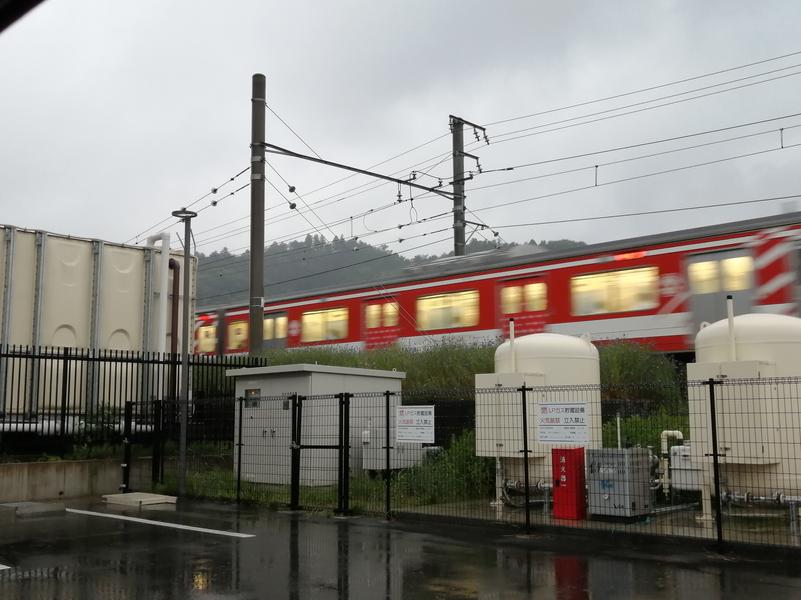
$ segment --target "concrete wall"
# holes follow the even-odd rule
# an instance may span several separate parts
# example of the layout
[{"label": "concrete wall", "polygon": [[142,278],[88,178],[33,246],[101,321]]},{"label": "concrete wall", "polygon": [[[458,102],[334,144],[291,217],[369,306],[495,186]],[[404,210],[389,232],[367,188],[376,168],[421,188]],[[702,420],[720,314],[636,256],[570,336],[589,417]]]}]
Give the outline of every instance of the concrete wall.
[{"label": "concrete wall", "polygon": [[0,464],[0,502],[37,501],[117,493],[123,476],[119,460],[65,460],[60,461],[21,463],[8,463]]}]

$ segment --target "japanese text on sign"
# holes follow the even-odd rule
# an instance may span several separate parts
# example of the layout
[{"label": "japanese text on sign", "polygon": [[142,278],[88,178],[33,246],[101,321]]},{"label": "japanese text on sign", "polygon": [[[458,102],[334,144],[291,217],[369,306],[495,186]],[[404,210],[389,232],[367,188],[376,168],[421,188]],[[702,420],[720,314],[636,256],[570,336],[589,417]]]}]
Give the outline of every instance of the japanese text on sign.
[{"label": "japanese text on sign", "polygon": [[434,405],[430,406],[397,406],[396,411],[396,442],[434,443],[435,439],[434,434]]},{"label": "japanese text on sign", "polygon": [[587,408],[585,403],[559,403],[557,404],[540,404],[538,417],[539,441],[545,443],[586,443],[588,439]]}]

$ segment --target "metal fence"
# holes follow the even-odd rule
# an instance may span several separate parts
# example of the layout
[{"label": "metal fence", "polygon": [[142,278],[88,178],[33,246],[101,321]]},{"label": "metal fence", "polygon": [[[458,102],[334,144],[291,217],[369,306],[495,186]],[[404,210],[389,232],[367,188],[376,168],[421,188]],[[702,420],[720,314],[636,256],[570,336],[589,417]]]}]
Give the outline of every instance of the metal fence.
[{"label": "metal fence", "polygon": [[[568,528],[782,546],[801,546],[801,378],[723,379],[690,382],[686,385],[505,387],[320,395],[235,398],[233,380],[224,376],[227,368],[264,365],[264,360],[192,356],[192,394],[189,408],[187,490],[188,495],[294,508],[424,519],[453,519],[500,523],[523,528]],[[180,414],[176,391],[180,366],[177,355],[9,347],[0,349],[0,456],[12,459],[48,454],[86,458],[110,453],[121,460],[121,489],[176,492]]]},{"label": "metal fence", "polygon": [[[14,346],[2,346],[0,350],[0,454],[8,459],[46,455],[94,456],[102,446],[121,444],[123,440],[126,403],[131,403],[132,418],[143,427],[152,427],[154,410],[162,411],[162,402],[166,408],[162,417],[167,426],[177,423],[177,416],[168,406],[176,402],[181,363],[179,355],[120,351],[96,351],[85,349]],[[225,376],[225,369],[265,365],[263,360],[246,357],[210,357],[193,355],[190,360],[193,411],[202,417],[204,408],[234,397],[234,382]]]},{"label": "metal fence", "polygon": [[[501,523],[522,528],[570,528],[645,535],[695,538],[707,542],[801,546],[799,515],[801,498],[801,379],[694,381],[683,387],[652,385],[622,387],[582,386],[471,389],[299,396],[295,394],[211,402],[203,411],[195,410],[190,423],[188,494],[292,508],[422,519],[451,519]],[[424,432],[428,441],[399,441],[408,431],[400,411],[412,407],[433,407],[433,427]],[[177,462],[168,457],[158,490],[175,491]],[[174,447],[174,430],[161,427],[163,438]]]}]

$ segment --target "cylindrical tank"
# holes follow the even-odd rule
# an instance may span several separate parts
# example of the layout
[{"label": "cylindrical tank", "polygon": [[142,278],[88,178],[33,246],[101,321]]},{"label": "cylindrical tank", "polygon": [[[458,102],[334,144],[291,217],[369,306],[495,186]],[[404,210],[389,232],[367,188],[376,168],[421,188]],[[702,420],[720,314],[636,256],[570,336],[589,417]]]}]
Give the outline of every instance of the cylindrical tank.
[{"label": "cylindrical tank", "polygon": [[792,376],[801,375],[801,319],[789,316],[770,314],[745,314],[734,317],[733,324],[736,358],[731,356],[728,320],[724,319],[702,328],[696,336],[696,363],[711,363],[728,362],[733,360],[744,361],[757,360],[773,363],[775,367],[774,376]]},{"label": "cylindrical tank", "polygon": [[566,335],[550,333],[539,333],[519,337],[512,342],[508,340],[499,346],[495,353],[495,373],[540,373],[545,375],[547,386],[593,384],[600,384],[600,371],[598,350],[593,344],[584,339]]}]

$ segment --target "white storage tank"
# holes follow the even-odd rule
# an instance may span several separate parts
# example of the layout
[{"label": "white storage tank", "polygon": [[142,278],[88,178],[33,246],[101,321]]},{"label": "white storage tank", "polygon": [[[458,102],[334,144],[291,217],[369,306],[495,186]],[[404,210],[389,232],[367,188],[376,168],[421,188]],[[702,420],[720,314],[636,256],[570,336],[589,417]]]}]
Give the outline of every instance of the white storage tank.
[{"label": "white storage tank", "polygon": [[602,442],[599,354],[596,347],[586,339],[554,333],[539,333],[508,340],[498,347],[495,354],[495,374],[476,374],[476,455],[498,458],[503,480],[523,480],[523,457],[522,393],[517,389],[523,386],[533,389],[527,393],[526,409],[530,480],[532,484],[551,482],[551,449],[557,447],[601,448]]},{"label": "white storage tank", "polygon": [[767,314],[745,314],[733,317],[734,351],[735,356],[731,356],[731,349],[728,320],[724,319],[702,328],[696,336],[696,363],[722,363],[734,361],[758,361],[771,363],[773,376],[801,376],[801,319],[785,315]]},{"label": "white storage tank", "polygon": [[596,347],[586,339],[554,333],[538,333],[517,338],[513,341],[507,340],[495,350],[495,373],[514,373],[547,374],[549,385],[600,384],[599,354]]},{"label": "white storage tank", "polygon": [[709,497],[712,479],[710,399],[708,386],[701,383],[713,379],[721,383],[714,385],[715,397],[719,462],[725,491],[765,496],[782,493],[795,496],[801,494],[801,428],[797,418],[801,405],[801,384],[791,380],[774,378],[801,377],[801,318],[770,314],[745,314],[703,326],[696,337],[696,363],[687,365],[692,465],[702,468],[704,480],[702,486],[705,498]]}]

